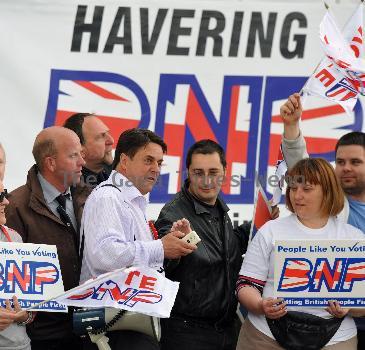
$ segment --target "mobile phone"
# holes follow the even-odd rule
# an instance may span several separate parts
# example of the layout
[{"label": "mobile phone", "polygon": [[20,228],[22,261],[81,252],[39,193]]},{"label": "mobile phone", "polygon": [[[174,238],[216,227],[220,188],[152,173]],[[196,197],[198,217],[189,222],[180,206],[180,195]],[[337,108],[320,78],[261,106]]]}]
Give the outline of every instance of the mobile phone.
[{"label": "mobile phone", "polygon": [[187,243],[196,245],[196,244],[200,242],[201,240],[197,233],[194,231],[192,231],[186,235],[182,238],[181,239]]}]

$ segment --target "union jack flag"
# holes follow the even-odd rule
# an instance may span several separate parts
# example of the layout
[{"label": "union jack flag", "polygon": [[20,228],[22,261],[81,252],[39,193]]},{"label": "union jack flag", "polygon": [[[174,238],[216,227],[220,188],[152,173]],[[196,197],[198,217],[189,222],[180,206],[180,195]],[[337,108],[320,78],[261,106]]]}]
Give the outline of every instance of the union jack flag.
[{"label": "union jack flag", "polygon": [[93,113],[107,125],[114,140],[118,140],[120,135],[124,130],[136,127],[148,127],[150,116],[150,110],[143,92],[136,83],[124,76],[110,73],[100,72],[74,71],[52,70],[50,92],[44,127],[55,125],[63,125],[66,119],[75,113],[84,112]]},{"label": "union jack flag", "polygon": [[256,234],[257,232],[265,223],[271,219],[271,208],[270,204],[269,204],[265,193],[260,183],[259,182],[257,189],[257,197],[254,210],[254,216],[251,224],[251,228],[250,237],[249,241],[251,241]]}]

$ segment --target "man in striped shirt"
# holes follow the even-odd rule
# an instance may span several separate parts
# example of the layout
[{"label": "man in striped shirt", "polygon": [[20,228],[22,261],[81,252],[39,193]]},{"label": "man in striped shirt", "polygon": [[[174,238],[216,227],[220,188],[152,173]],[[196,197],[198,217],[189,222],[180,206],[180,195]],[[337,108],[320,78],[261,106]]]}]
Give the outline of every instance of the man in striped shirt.
[{"label": "man in striped shirt", "polygon": [[[158,268],[162,266],[164,258],[175,259],[193,252],[197,247],[179,240],[185,235],[179,231],[171,232],[161,239],[154,239],[149,227],[146,216],[146,209],[148,202],[146,196],[153,188],[158,178],[167,146],[160,137],[151,131],[143,129],[131,129],[122,133],[117,144],[113,168],[114,169],[108,179],[95,188],[86,202],[82,220],[82,229],[85,239],[81,276],[81,282],[109,271],[128,266],[146,266]],[[145,349],[159,349],[158,343],[153,339],[145,334],[129,331],[114,331],[108,333],[109,343],[112,349],[124,348],[130,350]]]}]

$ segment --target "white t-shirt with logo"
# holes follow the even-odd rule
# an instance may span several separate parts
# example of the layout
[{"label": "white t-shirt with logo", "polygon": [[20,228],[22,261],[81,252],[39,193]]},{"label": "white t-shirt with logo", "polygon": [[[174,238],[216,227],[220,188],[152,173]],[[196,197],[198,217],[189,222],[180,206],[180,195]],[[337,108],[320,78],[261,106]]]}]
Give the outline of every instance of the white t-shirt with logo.
[{"label": "white t-shirt with logo", "polygon": [[[276,240],[291,240],[338,239],[364,239],[364,235],[361,231],[346,223],[342,222],[336,218],[331,217],[323,228],[317,229],[312,229],[305,226],[299,221],[295,214],[289,216],[271,221],[262,226],[255,236],[249,246],[240,271],[240,275],[245,276],[266,282],[263,292],[263,298],[273,297],[274,293],[274,246]],[[341,341],[348,340],[357,334],[356,327],[354,321],[351,316],[346,316],[337,332],[327,345],[331,345]],[[274,339],[267,323],[264,315],[256,315],[249,312],[248,317],[252,324],[261,332]],[[288,311],[299,311],[326,318],[332,317],[324,308],[298,307],[291,307],[287,307]]]}]

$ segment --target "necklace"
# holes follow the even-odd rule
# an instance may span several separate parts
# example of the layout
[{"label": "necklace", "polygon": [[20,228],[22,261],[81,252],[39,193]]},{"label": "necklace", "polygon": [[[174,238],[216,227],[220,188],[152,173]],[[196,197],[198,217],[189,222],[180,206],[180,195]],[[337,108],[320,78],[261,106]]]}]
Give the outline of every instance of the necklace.
[{"label": "necklace", "polygon": [[9,234],[4,226],[0,226],[0,228],[3,233],[8,241],[8,242],[12,242],[12,241]]}]

